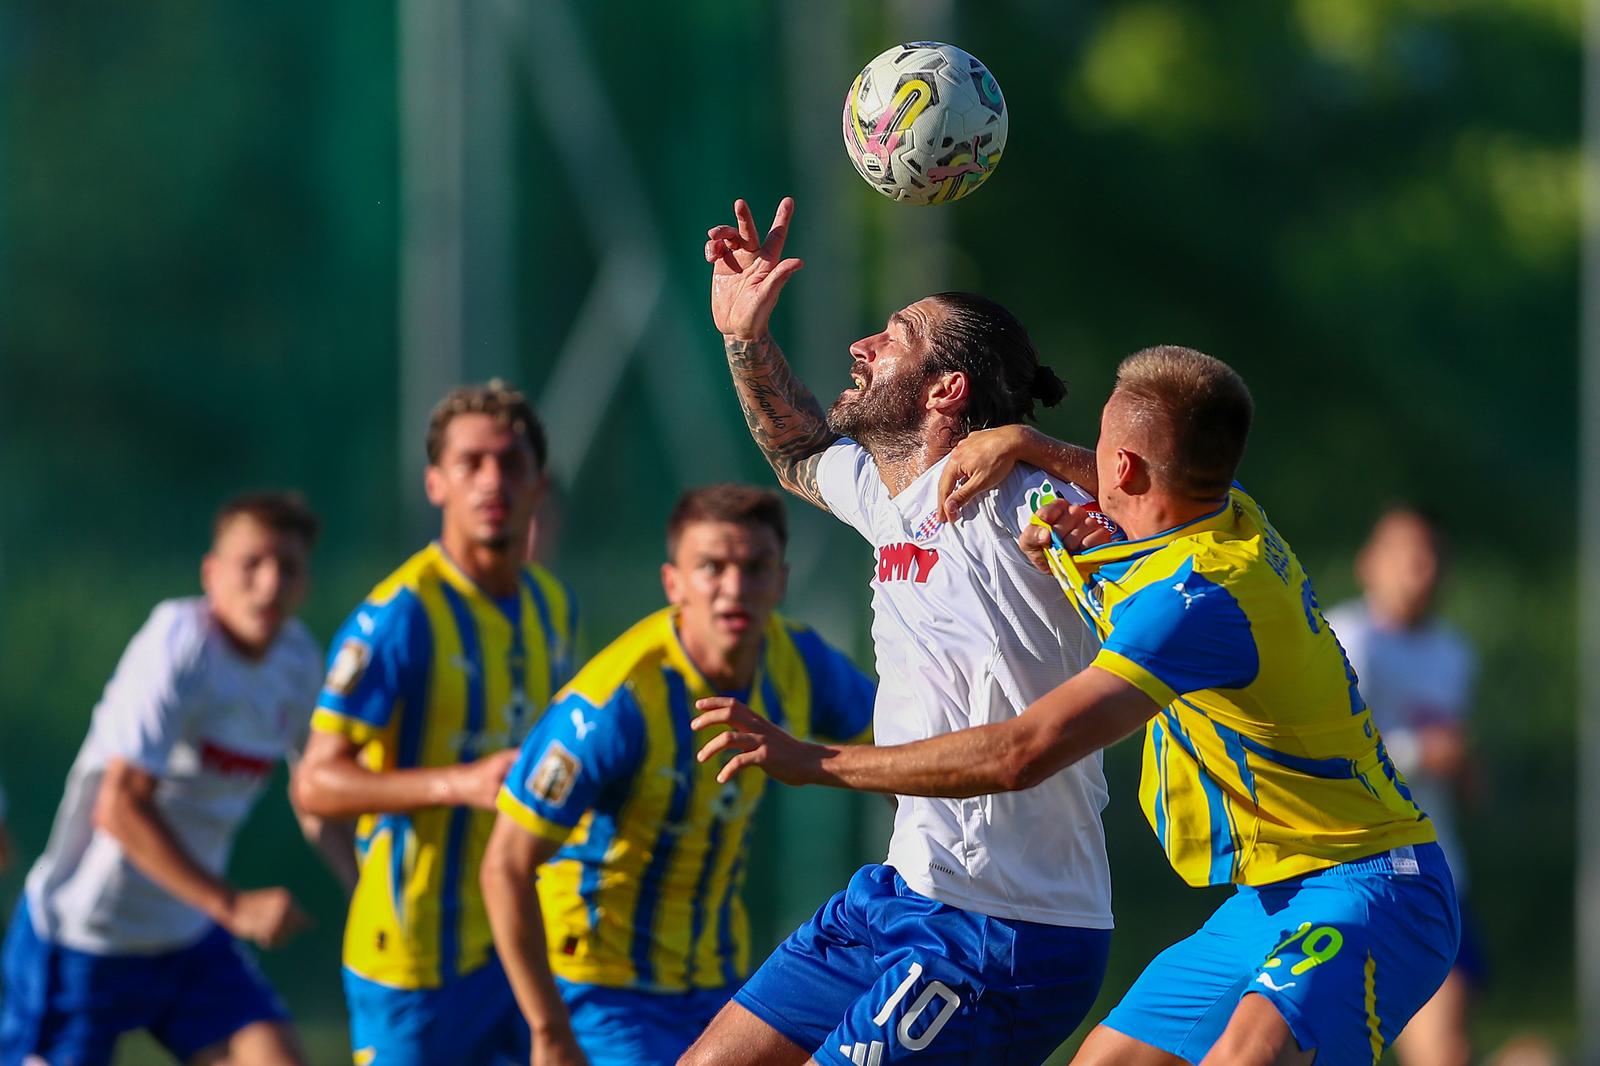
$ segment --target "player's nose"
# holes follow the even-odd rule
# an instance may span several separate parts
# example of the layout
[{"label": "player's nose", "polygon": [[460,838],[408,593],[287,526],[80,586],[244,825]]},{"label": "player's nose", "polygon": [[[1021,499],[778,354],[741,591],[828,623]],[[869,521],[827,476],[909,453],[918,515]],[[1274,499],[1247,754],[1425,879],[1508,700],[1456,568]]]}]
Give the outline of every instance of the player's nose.
[{"label": "player's nose", "polygon": [[869,362],[875,357],[876,348],[882,334],[877,334],[857,340],[851,345],[849,350],[854,359]]}]

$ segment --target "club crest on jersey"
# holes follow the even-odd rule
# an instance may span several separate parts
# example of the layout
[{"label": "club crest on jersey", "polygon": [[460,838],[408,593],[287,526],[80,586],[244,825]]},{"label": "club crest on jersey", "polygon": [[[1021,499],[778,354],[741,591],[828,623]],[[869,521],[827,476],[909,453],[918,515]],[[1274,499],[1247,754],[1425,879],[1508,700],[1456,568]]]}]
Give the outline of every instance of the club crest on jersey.
[{"label": "club crest on jersey", "polygon": [[881,583],[896,581],[911,581],[918,584],[925,584],[939,560],[938,550],[925,548],[914,543],[904,542],[879,546],[878,552],[877,580]]},{"label": "club crest on jersey", "polygon": [[939,516],[939,511],[936,509],[927,515],[917,527],[912,531],[912,539],[919,543],[929,540],[936,534],[943,524]]},{"label": "club crest on jersey", "polygon": [[563,804],[570,795],[576,782],[580,767],[579,759],[558,741],[552,741],[527,779],[528,791],[537,799],[556,806]]},{"label": "club crest on jersey", "polygon": [[325,684],[328,690],[340,696],[347,696],[353,691],[362,676],[370,658],[370,647],[361,640],[351,637],[342,644],[330,667]]}]

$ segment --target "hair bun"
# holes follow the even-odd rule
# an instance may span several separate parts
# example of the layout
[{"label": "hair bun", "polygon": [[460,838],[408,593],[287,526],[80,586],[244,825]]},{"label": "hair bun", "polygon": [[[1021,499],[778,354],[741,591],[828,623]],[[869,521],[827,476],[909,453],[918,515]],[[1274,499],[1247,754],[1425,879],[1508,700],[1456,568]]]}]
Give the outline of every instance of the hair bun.
[{"label": "hair bun", "polygon": [[1035,367],[1030,389],[1031,396],[1047,407],[1052,407],[1058,404],[1064,399],[1068,392],[1066,384],[1059,378],[1051,368],[1041,363]]}]

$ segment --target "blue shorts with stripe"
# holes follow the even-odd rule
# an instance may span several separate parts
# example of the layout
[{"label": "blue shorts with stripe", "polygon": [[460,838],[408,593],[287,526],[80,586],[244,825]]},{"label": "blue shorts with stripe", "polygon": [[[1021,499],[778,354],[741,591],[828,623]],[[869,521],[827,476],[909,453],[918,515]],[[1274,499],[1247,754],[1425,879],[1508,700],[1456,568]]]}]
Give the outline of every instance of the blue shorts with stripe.
[{"label": "blue shorts with stripe", "polygon": [[928,1066],[1037,1066],[1073,1033],[1094,1002],[1104,975],[1111,931],[1063,927],[988,917],[938,902],[912,891],[891,867],[866,866],[808,922],[788,938],[735,996],[735,1000],[826,1066],[888,1066],[902,1062]]},{"label": "blue shorts with stripe", "polygon": [[656,992],[573,983],[557,979],[558,988],[570,1014],[573,1031],[590,1066],[673,1066],[731,997],[732,988],[678,992]]},{"label": "blue shorts with stripe", "polygon": [[25,897],[18,905],[7,932],[3,955],[4,996],[0,1014],[0,1066],[18,1066],[25,1062],[71,1063],[75,1066],[102,1066],[111,1062],[120,1036],[142,1028],[181,1062],[256,1022],[285,1022],[288,1014],[242,945],[223,929],[215,926],[194,945],[152,955],[99,955],[71,949],[42,939],[34,929]]},{"label": "blue shorts with stripe", "polygon": [[396,989],[366,979],[345,968],[344,984],[350,1016],[353,1057],[358,1066],[432,1066],[439,1063],[470,1063],[488,1066],[528,1062],[530,1051],[529,1031],[498,958],[492,956],[489,962],[438,987],[425,989]]},{"label": "blue shorts with stripe", "polygon": [[1102,1024],[1193,1063],[1198,1063],[1221,1035],[1241,997],[1253,993],[1270,998],[1303,1050],[1316,1050],[1318,1066],[1377,1063],[1385,1048],[1442,983],[1456,958],[1461,929],[1454,886],[1444,855],[1436,844],[1406,847],[1261,887],[1241,886],[1195,934],[1166,949],[1151,962]]}]

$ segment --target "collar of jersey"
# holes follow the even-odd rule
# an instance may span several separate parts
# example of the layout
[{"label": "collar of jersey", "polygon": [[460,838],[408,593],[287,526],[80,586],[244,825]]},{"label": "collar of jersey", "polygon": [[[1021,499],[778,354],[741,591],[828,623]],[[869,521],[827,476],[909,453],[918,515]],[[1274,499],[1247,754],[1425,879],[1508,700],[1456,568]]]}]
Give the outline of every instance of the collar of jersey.
[{"label": "collar of jersey", "polygon": [[1084,550],[1072,556],[1075,560],[1081,560],[1096,568],[1112,563],[1132,561],[1152,553],[1183,537],[1206,531],[1225,529],[1231,525],[1231,511],[1233,496],[1231,491],[1228,499],[1214,511],[1153,535],[1135,540],[1114,541]]},{"label": "collar of jersey", "polygon": [[[464,592],[480,597],[488,603],[500,606],[501,599],[492,595],[461,568],[438,540],[430,541],[429,547],[442,563],[447,577]],[[511,596],[520,599],[522,589],[518,588]],[[527,566],[519,567],[519,576],[527,571]]]}]

